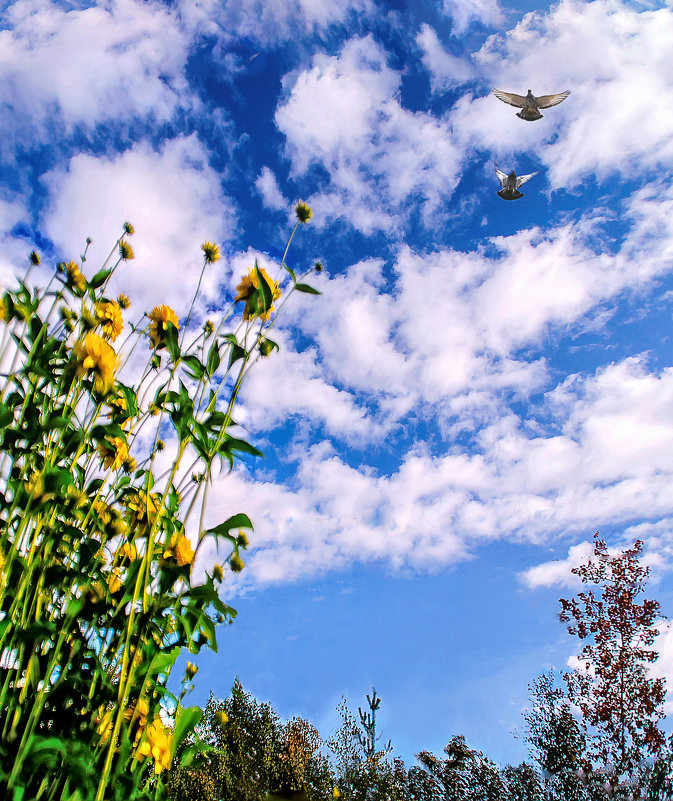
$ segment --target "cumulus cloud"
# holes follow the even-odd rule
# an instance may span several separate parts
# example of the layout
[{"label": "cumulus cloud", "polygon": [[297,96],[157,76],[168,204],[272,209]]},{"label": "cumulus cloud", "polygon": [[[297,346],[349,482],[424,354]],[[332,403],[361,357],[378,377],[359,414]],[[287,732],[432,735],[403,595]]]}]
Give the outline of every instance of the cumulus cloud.
[{"label": "cumulus cloud", "polygon": [[490,26],[498,26],[503,20],[503,15],[497,0],[443,0],[443,12],[452,19],[454,35],[461,33],[473,22],[478,22]]},{"label": "cumulus cloud", "polygon": [[453,55],[443,48],[435,31],[429,24],[423,24],[416,37],[416,42],[422,52],[422,63],[430,75],[431,87],[433,92],[438,93],[461,84],[472,78],[475,72],[473,66],[463,58]]},{"label": "cumulus cloud", "polygon": [[[77,258],[88,236],[93,240],[87,256],[87,269],[97,270],[121,232],[121,224],[128,219],[135,227],[136,232],[132,240],[136,258],[117,269],[111,289],[129,294],[137,309],[148,309],[165,302],[184,314],[194,292],[202,262],[200,244],[206,240],[225,242],[231,236],[235,220],[235,212],[229,199],[223,195],[218,177],[208,164],[208,153],[195,135],[168,140],[158,151],[143,143],[110,158],[81,155],[74,156],[65,167],[52,170],[42,179],[50,197],[42,221],[44,230],[65,259]],[[226,260],[221,260],[206,272],[202,287],[204,304],[217,299],[219,285],[227,271]]]},{"label": "cumulus cloud", "polygon": [[315,55],[312,67],[288,79],[287,96],[276,110],[276,123],[286,138],[286,153],[297,176],[304,175],[312,164],[320,164],[331,176],[323,192],[309,199],[319,219],[326,220],[341,217],[364,233],[392,229],[403,224],[411,200],[421,207],[426,217],[437,210],[442,200],[452,193],[459,180],[460,151],[453,143],[449,126],[429,114],[405,110],[398,99],[401,75],[388,66],[386,53],[370,36],[348,40],[339,56]]},{"label": "cumulus cloud", "polygon": [[353,14],[361,16],[374,10],[371,0],[299,0],[291,4],[281,0],[248,0],[243,3],[238,0],[180,0],[180,13],[191,29],[220,36],[225,40],[247,38],[261,45],[268,46],[301,36],[321,33],[333,25],[345,22]]},{"label": "cumulus cloud", "polygon": [[647,10],[619,0],[595,0],[591,3],[563,0],[546,12],[530,12],[510,31],[492,36],[474,57],[492,86],[524,95],[529,87],[537,95],[571,89],[572,95],[560,105],[544,112],[544,119],[530,124],[517,119],[513,110],[490,96],[476,98],[466,97],[457,106],[451,121],[464,142],[499,153],[534,149],[547,167],[552,187],[573,187],[587,175],[595,174],[600,181],[614,173],[628,178],[636,171],[670,165],[673,158],[673,78],[667,66],[673,30],[673,10],[669,7]]},{"label": "cumulus cloud", "polygon": [[255,185],[263,200],[266,207],[275,210],[287,210],[289,206],[288,202],[285,198],[279,186],[275,175],[269,168],[265,166],[256,180]]},{"label": "cumulus cloud", "polygon": [[4,154],[6,158],[16,145],[53,139],[54,130],[72,132],[76,126],[92,127],[106,121],[128,122],[138,117],[161,121],[170,119],[179,104],[196,102],[187,98],[184,68],[189,42],[173,14],[163,5],[132,0],[116,0],[109,4],[67,9],[43,0],[17,0],[4,12],[0,34],[0,105],[4,110]]}]

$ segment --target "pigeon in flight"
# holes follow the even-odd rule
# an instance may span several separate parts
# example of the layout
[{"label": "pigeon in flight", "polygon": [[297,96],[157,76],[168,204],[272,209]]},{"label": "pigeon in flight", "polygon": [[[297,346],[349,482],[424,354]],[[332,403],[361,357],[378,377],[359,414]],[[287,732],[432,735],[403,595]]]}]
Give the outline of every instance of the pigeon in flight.
[{"label": "pigeon in flight", "polygon": [[525,175],[517,176],[513,169],[508,175],[500,170],[495,163],[495,172],[503,188],[496,193],[505,200],[515,200],[523,197],[523,193],[518,191],[519,187],[533,177],[538,174],[538,171]]},{"label": "pigeon in flight", "polygon": [[543,117],[539,110],[551,107],[560,104],[570,93],[569,89],[560,93],[549,95],[545,95],[537,97],[533,95],[530,89],[525,97],[493,88],[492,91],[498,99],[508,104],[523,109],[515,115],[524,120],[533,121]]}]

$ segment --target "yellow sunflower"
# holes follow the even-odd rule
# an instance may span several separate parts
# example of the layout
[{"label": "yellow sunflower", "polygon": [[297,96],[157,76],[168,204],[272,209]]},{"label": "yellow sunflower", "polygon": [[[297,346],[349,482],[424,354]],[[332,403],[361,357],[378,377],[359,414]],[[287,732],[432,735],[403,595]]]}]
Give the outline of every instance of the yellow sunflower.
[{"label": "yellow sunflower", "polygon": [[154,760],[154,766],[155,774],[159,774],[165,770],[169,769],[172,761],[172,732],[161,722],[160,718],[156,718],[147,728],[143,740],[140,745],[137,752],[136,757],[140,759],[151,756]]},{"label": "yellow sunflower", "polygon": [[171,559],[176,562],[178,566],[182,566],[190,564],[194,561],[195,554],[190,541],[184,534],[174,534],[163,554],[163,558],[167,560]]},{"label": "yellow sunflower", "polygon": [[93,371],[94,386],[96,391],[101,394],[107,394],[111,389],[114,383],[114,374],[118,364],[117,355],[111,346],[101,337],[92,333],[88,333],[83,342],[75,343],[74,352],[78,363],[77,376],[81,378]]},{"label": "yellow sunflower", "polygon": [[128,457],[128,447],[125,441],[120,437],[109,437],[98,445],[98,452],[105,468],[114,470],[118,470]]},{"label": "yellow sunflower", "polygon": [[118,336],[121,332],[123,327],[123,320],[120,306],[115,301],[103,301],[96,304],[95,313],[100,325],[105,338],[115,341]]},{"label": "yellow sunflower", "polygon": [[171,308],[165,305],[155,306],[149,316],[150,322],[150,330],[149,335],[153,348],[158,349],[165,346],[164,334],[167,328],[168,323],[172,323],[178,330],[180,326],[177,315]]},{"label": "yellow sunflower", "polygon": [[257,292],[260,287],[260,283],[257,273],[258,268],[271,291],[273,301],[279,299],[282,293],[278,283],[272,279],[264,268],[256,266],[250,269],[247,275],[243,276],[242,281],[236,286],[237,294],[234,302],[245,301],[245,306],[243,315],[243,319],[247,320],[254,317],[259,317],[263,320],[266,320],[274,309],[273,304],[265,312],[263,309],[263,300]]}]

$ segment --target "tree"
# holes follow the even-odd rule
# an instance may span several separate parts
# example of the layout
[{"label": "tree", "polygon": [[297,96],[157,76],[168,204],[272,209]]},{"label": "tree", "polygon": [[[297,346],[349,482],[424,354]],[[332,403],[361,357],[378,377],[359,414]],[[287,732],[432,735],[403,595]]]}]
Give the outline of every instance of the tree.
[{"label": "tree", "polygon": [[590,753],[603,765],[614,764],[616,776],[632,773],[645,756],[657,754],[664,742],[664,737],[657,724],[662,719],[665,684],[663,679],[648,677],[647,666],[658,659],[658,653],[651,648],[658,631],[653,625],[659,609],[657,601],[645,600],[636,604],[636,599],[643,591],[650,570],[639,563],[644,543],[638,540],[633,547],[611,556],[605,542],[595,533],[593,558],[571,571],[586,585],[593,584],[597,587],[580,592],[571,600],[561,599],[561,621],[569,623],[568,631],[586,642],[580,653],[581,669],[566,674],[569,699],[581,711],[585,725],[592,734]]},{"label": "tree", "polygon": [[377,744],[381,736],[377,733],[376,712],[380,706],[380,701],[373,687],[372,696],[367,695],[368,712],[358,708],[359,723],[350,711],[344,697],[338,708],[342,719],[342,725],[327,742],[335,757],[337,773],[337,787],[342,797],[347,801],[400,801],[407,798],[407,776],[403,761],[399,759],[390,760],[388,756],[392,749],[390,740],[383,749],[377,750]]}]

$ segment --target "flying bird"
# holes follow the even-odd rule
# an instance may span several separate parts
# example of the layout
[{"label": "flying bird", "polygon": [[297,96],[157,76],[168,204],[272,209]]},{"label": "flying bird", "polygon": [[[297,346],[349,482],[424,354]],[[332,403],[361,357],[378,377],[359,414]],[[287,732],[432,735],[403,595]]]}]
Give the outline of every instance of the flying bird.
[{"label": "flying bird", "polygon": [[536,97],[529,88],[526,97],[492,88],[492,91],[498,99],[508,104],[523,109],[515,115],[524,120],[533,121],[543,117],[539,110],[551,107],[559,104],[571,93],[570,90],[555,94]]},{"label": "flying bird", "polygon": [[508,175],[500,170],[495,163],[495,172],[502,186],[501,190],[496,193],[505,200],[515,200],[523,197],[523,193],[518,191],[519,187],[529,180],[529,179],[538,174],[538,171],[525,175],[517,176],[513,169]]}]

